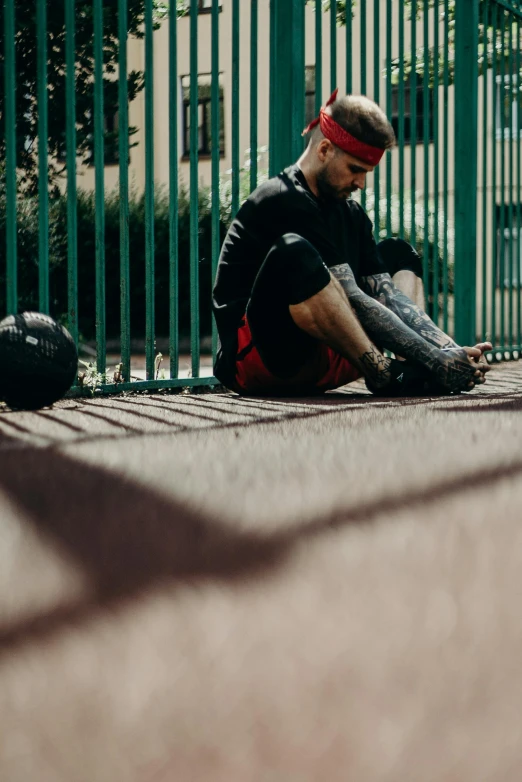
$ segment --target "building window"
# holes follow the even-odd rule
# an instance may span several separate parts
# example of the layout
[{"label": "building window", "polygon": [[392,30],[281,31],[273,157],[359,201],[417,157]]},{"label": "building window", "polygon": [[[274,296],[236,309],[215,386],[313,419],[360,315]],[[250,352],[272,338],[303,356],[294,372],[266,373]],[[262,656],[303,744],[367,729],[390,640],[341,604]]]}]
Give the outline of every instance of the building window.
[{"label": "building window", "polygon": [[[177,0],[176,4],[178,15],[187,16],[190,14],[190,0]],[[212,0],[198,0],[197,6],[198,14],[210,14],[212,11]],[[220,13],[223,9],[223,0],[218,0],[218,9]]]},{"label": "building window", "polygon": [[305,127],[307,127],[313,120],[316,116],[315,106],[316,86],[316,69],[315,65],[309,65],[305,67]]},{"label": "building window", "polygon": [[[212,125],[211,74],[199,74],[198,79],[198,151],[200,156],[210,156],[212,152],[212,140],[211,131]],[[183,157],[187,158],[190,154],[190,76],[186,75],[181,77],[183,108],[182,112],[183,120]],[[224,103],[223,88],[220,83],[219,88],[219,155],[223,157],[225,153],[224,132]]]},{"label": "building window", "polygon": [[502,77],[497,75],[496,80],[495,126],[497,139],[503,139],[519,138],[522,134],[522,112],[519,107],[518,79],[516,74],[507,74]]},{"label": "building window", "polygon": [[[211,13],[212,9],[212,0],[198,0],[198,13],[201,14],[207,13]],[[218,5],[220,13],[222,10],[222,0],[219,0]]]},{"label": "building window", "polygon": [[[413,92],[415,92],[415,107],[416,111],[415,124],[415,129],[416,143],[424,143],[424,100],[425,92],[421,77],[417,75],[415,91],[412,90],[412,85],[410,79],[404,81],[404,144],[411,144],[412,138],[412,100]],[[391,122],[398,141],[399,139],[399,85],[392,85],[392,115]],[[433,89],[430,87],[428,98],[428,141],[434,141],[434,100]]]},{"label": "building window", "polygon": [[502,206],[497,204],[496,224],[497,228],[497,278],[496,283],[498,288],[509,288],[520,287],[522,282],[522,229],[518,231],[518,215],[522,216],[522,204],[506,204]]}]

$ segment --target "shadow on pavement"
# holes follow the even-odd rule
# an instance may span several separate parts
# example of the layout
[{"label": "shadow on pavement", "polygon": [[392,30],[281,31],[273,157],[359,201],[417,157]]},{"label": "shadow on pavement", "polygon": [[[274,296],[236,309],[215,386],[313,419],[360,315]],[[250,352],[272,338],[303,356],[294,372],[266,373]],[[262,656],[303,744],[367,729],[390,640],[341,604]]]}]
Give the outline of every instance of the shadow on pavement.
[{"label": "shadow on pavement", "polygon": [[350,523],[356,523],[361,524],[374,522],[383,514],[391,514],[420,505],[426,505],[468,491],[477,491],[478,486],[483,490],[502,480],[519,477],[522,473],[522,459],[509,465],[480,469],[466,475],[461,475],[442,481],[434,482],[429,486],[419,489],[413,489],[397,496],[387,496],[359,505],[352,509],[347,509],[317,520],[303,526],[300,531],[301,536],[318,534],[328,528],[338,528]]},{"label": "shadow on pavement", "polygon": [[[54,430],[39,429],[36,436],[47,445],[59,444],[65,440],[69,443],[112,441],[141,437],[165,437],[195,431],[237,429],[282,422],[315,418],[361,408],[374,410],[424,406],[429,405],[432,410],[458,411],[519,410],[520,398],[515,392],[456,396],[395,398],[377,397],[352,390],[332,392],[316,397],[262,397],[229,395],[212,395],[212,399],[205,397],[187,397],[180,401],[175,397],[161,396],[116,398],[105,403],[100,400],[84,400],[73,408],[58,408],[33,411],[29,415],[54,424]],[[32,425],[24,413],[3,410],[0,414],[0,449],[3,442],[8,449],[18,439],[30,445],[34,442]],[[110,427],[95,432],[86,422],[85,418]],[[146,422],[163,425],[163,431],[151,431]],[[80,414],[74,424],[69,417],[76,413]],[[494,402],[489,409],[484,403],[488,400]],[[506,400],[504,409],[499,400]],[[4,430],[12,439],[10,444]]]},{"label": "shadow on pavement", "polygon": [[430,503],[466,490],[484,489],[502,479],[517,477],[522,473],[522,460],[506,466],[489,468],[393,496],[367,501],[268,537],[234,530],[222,520],[195,514],[178,502],[102,468],[78,462],[52,449],[26,448],[0,452],[0,488],[50,542],[70,555],[88,577],[90,597],[17,624],[0,627],[0,650],[47,636],[129,599],[158,584],[207,579],[245,579],[281,565],[294,546],[301,541],[330,529],[352,524],[375,522],[382,513],[390,514],[415,505]]},{"label": "shadow on pavement", "polygon": [[17,626],[0,627],[0,647],[6,647],[49,633],[123,599],[131,597],[160,582],[176,580],[242,578],[279,563],[284,556],[289,541],[263,539],[228,528],[218,520],[198,516],[179,503],[103,469],[80,463],[51,449],[23,448],[0,453],[0,488],[50,542],[70,554],[87,576],[91,596],[83,602],[41,616]]},{"label": "shadow on pavement", "polygon": [[437,408],[449,413],[455,412],[481,413],[506,412],[518,412],[522,411],[522,396],[511,396],[507,398],[496,395],[488,398],[489,404],[484,404],[481,399],[481,404],[471,406],[469,405],[456,405],[446,408]]}]

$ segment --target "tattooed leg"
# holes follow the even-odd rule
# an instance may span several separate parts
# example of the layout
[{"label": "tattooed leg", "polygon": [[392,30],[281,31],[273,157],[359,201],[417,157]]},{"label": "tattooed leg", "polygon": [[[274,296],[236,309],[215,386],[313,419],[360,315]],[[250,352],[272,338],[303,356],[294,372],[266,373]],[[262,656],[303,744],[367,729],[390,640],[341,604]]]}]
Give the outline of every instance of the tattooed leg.
[{"label": "tattooed leg", "polygon": [[[411,272],[403,271],[397,273],[392,280],[388,274],[374,275],[363,279],[363,288],[368,294],[376,298],[399,317],[402,321],[432,344],[444,350],[460,347],[451,338],[439,329],[423,310],[418,301],[413,301],[407,290],[414,292],[415,281],[422,287],[422,281]],[[464,347],[470,357],[474,357],[477,361],[474,375],[476,382],[481,383],[486,382],[484,377],[490,368],[486,362],[480,360],[485,352],[491,348],[491,343],[478,343],[472,348]],[[476,349],[481,352],[477,359]],[[395,283],[401,283],[400,290]]]},{"label": "tattooed leg", "polygon": [[447,335],[440,330],[424,311],[401,290],[395,286],[393,281],[389,274],[379,274],[363,278],[363,290],[370,296],[376,299],[394,313],[408,326],[431,344],[442,349],[458,347],[456,343]]},{"label": "tattooed leg", "polygon": [[392,278],[394,286],[414,303],[421,311],[426,311],[423,281],[413,272],[408,270],[399,270]]},{"label": "tattooed leg", "polygon": [[360,359],[362,367],[364,367],[363,374],[368,381],[371,387],[382,388],[384,378],[386,386],[391,379],[390,372],[390,360],[381,354],[376,348],[372,350],[363,354]]},{"label": "tattooed leg", "polygon": [[[395,287],[411,300],[420,310],[425,312],[425,301],[423,281],[413,272],[409,270],[399,270],[392,278]],[[403,357],[395,356],[399,360],[405,360]],[[386,305],[386,301],[381,302]]]},{"label": "tattooed leg", "polygon": [[383,389],[391,382],[390,368],[392,361],[384,356],[373,343],[362,327],[338,282],[332,277],[331,282],[321,291],[307,300],[297,305],[290,305],[290,313],[297,326],[313,337],[325,343],[349,360],[375,388]]},{"label": "tattooed leg", "polygon": [[390,350],[427,368],[437,380],[443,388],[449,391],[459,391],[466,390],[474,386],[474,377],[476,366],[463,348],[458,347],[431,322],[432,321],[405,297],[409,305],[402,304],[403,315],[402,319],[393,311],[380,302],[387,296],[387,285],[394,287],[389,275],[380,275],[365,279],[373,281],[378,277],[386,278],[382,283],[380,289],[373,291],[379,300],[368,295],[360,289],[348,264],[342,264],[329,269],[339,281],[363,328],[372,340]]}]

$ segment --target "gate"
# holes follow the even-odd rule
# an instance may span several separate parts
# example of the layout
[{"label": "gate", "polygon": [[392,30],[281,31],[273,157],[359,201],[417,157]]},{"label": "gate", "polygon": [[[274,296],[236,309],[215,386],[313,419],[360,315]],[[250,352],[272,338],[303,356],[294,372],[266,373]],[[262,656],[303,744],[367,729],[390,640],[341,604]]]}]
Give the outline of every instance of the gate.
[{"label": "gate", "polygon": [[477,272],[477,288],[479,332],[493,342],[495,359],[499,360],[519,357],[522,343],[521,320],[521,281],[522,265],[521,224],[521,146],[522,124],[521,93],[521,35],[522,3],[502,0],[485,0],[480,4],[479,45],[479,151],[478,184],[479,202]]},{"label": "gate", "polygon": [[[373,220],[376,237],[399,236],[414,244],[422,256],[429,314],[463,345],[491,338],[496,359],[518,358],[521,348],[521,297],[522,251],[520,209],[520,56],[522,3],[516,0],[334,0],[178,0],[169,6],[146,0],[5,0],[1,13],[3,91],[0,120],[2,221],[5,262],[0,266],[2,315],[33,307],[63,321],[83,349],[93,354],[82,382],[107,392],[215,384],[210,365],[218,343],[210,312],[210,292],[225,229],[245,197],[260,181],[294,161],[304,146],[301,131],[334,89],[367,94],[383,106],[397,133],[397,148],[386,156],[359,197]],[[136,366],[136,353],[144,353],[143,369]]]}]

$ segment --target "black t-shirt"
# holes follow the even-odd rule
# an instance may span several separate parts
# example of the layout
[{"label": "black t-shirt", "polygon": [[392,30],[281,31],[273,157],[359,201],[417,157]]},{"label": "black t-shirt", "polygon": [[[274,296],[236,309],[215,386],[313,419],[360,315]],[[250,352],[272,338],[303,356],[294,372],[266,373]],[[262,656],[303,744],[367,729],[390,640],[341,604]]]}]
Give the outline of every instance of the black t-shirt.
[{"label": "black t-shirt", "polygon": [[286,233],[296,233],[310,242],[317,250],[328,267],[348,263],[357,280],[365,276],[387,272],[379,255],[373,235],[371,221],[358,203],[350,199],[345,200],[319,199],[312,193],[300,168],[294,165],[260,186],[252,193],[239,210],[229,229],[221,251],[213,294],[213,305],[220,341],[220,346],[214,371],[216,376],[226,385],[234,375],[235,358],[237,351],[237,331],[245,311],[258,272],[273,244]]}]

